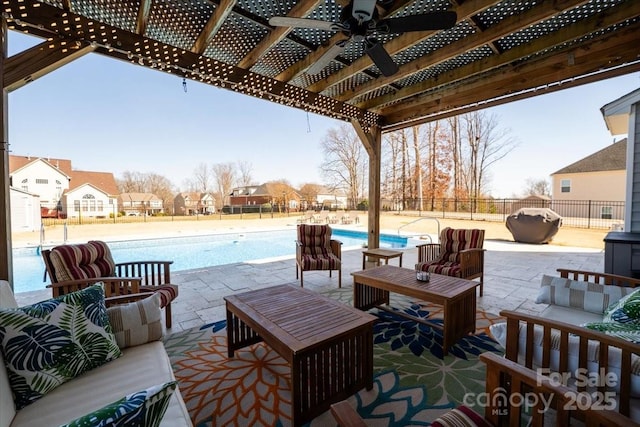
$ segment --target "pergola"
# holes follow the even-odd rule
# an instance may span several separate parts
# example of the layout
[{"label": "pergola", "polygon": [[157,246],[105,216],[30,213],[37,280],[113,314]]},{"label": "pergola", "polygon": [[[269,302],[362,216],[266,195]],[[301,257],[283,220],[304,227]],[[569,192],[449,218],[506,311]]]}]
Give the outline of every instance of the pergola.
[{"label": "pergola", "polygon": [[[1,109],[2,115],[0,234],[0,278],[11,280],[12,272],[8,150],[8,93],[86,54],[96,53],[193,80],[352,123],[369,154],[369,248],[379,247],[379,223],[381,133],[617,76],[640,70],[640,0],[379,0],[375,8],[380,19],[422,14],[433,11],[455,10],[458,21],[451,29],[378,35],[379,40],[399,68],[392,76],[384,76],[359,43],[351,42],[318,73],[307,72],[326,52],[347,37],[344,33],[310,28],[272,27],[268,21],[272,16],[303,17],[338,22],[345,0],[123,0],[3,0],[0,67],[3,84]],[[8,58],[7,50],[7,30],[20,31],[44,38],[41,44]]]}]

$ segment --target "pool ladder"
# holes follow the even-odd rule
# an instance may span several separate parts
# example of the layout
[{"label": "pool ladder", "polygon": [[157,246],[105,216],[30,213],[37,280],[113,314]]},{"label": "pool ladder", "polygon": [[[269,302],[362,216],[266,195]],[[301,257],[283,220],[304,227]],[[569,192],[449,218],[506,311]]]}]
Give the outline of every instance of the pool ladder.
[{"label": "pool ladder", "polygon": [[[437,236],[440,236],[440,223],[438,219],[437,218],[429,217],[421,217],[417,219],[406,224],[405,224],[398,228],[397,233],[399,236],[400,234],[400,230],[405,227],[413,224],[420,221],[425,220],[432,220],[436,222],[437,224]],[[429,234],[425,235],[429,238],[429,243],[433,243],[433,240]]]}]

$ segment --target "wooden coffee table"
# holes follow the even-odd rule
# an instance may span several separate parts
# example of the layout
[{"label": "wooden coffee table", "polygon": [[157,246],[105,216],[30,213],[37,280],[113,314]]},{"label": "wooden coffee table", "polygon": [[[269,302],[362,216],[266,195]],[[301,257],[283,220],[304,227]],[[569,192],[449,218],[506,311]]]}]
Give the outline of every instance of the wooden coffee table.
[{"label": "wooden coffee table", "polygon": [[[448,349],[456,342],[468,334],[475,332],[476,316],[476,290],[477,282],[459,278],[435,274],[431,274],[429,282],[417,281],[415,270],[388,265],[377,267],[352,273],[354,280],[354,307],[363,310],[367,310],[374,307],[389,311],[394,314],[404,316],[436,328],[443,330],[443,349],[444,355],[448,355]],[[410,316],[405,313],[389,309],[381,304],[389,305],[389,292],[397,293],[444,306],[444,314],[443,325]]]},{"label": "wooden coffee table", "polygon": [[369,391],[373,386],[373,324],[376,317],[309,290],[288,285],[281,285],[225,297],[227,314],[228,357],[233,357],[234,351],[262,340],[287,361],[291,368],[293,426],[299,426],[329,409],[331,404],[347,398],[365,386]]}]

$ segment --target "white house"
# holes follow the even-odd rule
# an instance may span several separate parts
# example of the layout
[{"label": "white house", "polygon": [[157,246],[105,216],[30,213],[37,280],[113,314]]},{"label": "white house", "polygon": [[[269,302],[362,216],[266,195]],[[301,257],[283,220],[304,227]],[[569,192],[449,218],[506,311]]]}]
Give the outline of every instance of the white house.
[{"label": "white house", "polygon": [[41,219],[40,200],[38,196],[23,190],[12,187],[10,188],[11,218],[11,224],[12,232],[35,231],[40,228]]},{"label": "white house", "polygon": [[98,218],[105,218],[117,216],[117,200],[115,195],[110,195],[94,185],[89,183],[84,183],[79,186],[67,191],[64,195],[62,204],[63,212],[66,212],[67,218],[85,218],[89,217]]},{"label": "white house", "polygon": [[58,160],[54,160],[53,163],[43,158],[37,158],[17,156],[10,156],[11,184],[14,188],[30,193],[35,194],[39,196],[41,205],[50,209],[56,209],[60,202],[64,191],[68,189],[70,184],[70,164],[62,163]]}]

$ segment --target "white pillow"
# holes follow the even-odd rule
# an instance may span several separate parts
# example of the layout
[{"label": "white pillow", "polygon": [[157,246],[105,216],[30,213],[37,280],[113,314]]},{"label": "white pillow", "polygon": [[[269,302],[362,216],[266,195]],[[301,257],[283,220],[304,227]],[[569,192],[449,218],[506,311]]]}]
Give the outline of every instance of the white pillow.
[{"label": "white pillow", "polygon": [[633,292],[634,288],[609,285],[604,285],[588,282],[580,281],[545,275],[541,279],[541,287],[535,303],[541,303],[574,308],[599,314],[603,314],[607,307],[616,302],[624,296]]},{"label": "white pillow", "polygon": [[[579,336],[569,335],[568,370],[572,375],[578,370],[579,355]],[[533,349],[533,369],[540,368],[542,359],[542,350],[543,328],[539,325],[535,325],[534,330]],[[631,368],[631,397],[640,397],[640,356],[633,354]],[[560,334],[559,330],[553,330],[551,336],[552,348],[550,352],[550,370],[558,373],[560,353],[559,349],[560,341]],[[616,378],[620,378],[621,362],[621,349],[610,346],[607,373],[613,374]],[[600,346],[598,342],[589,340],[587,355],[588,361],[587,366],[588,372],[598,372],[599,365],[597,361]],[[490,325],[490,333],[499,344],[506,349],[507,329],[506,322]],[[521,322],[519,332],[519,350],[518,363],[524,365],[524,353],[527,332],[525,324]],[[610,389],[619,392],[619,382]]]},{"label": "white pillow", "polygon": [[112,330],[114,334],[119,348],[123,349],[162,339],[164,333],[163,328],[161,308],[160,309],[161,298],[160,294],[155,293],[144,299],[130,303],[108,307],[107,312]]}]

